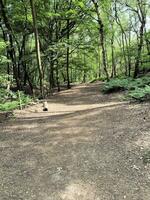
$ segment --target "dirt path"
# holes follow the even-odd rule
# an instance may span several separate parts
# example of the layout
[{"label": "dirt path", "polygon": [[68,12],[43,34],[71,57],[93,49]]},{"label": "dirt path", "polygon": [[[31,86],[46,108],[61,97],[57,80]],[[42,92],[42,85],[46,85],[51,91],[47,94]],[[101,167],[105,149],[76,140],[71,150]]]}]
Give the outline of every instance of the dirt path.
[{"label": "dirt path", "polygon": [[130,200],[150,200],[150,164],[144,164],[142,158],[144,154],[150,147],[150,106],[148,103],[142,104],[131,104],[125,103],[120,100],[121,95],[117,94],[109,95],[104,95],[100,94],[100,84],[93,84],[77,86],[70,90],[55,95],[49,99],[49,112],[43,114],[41,105],[36,105],[21,111],[16,111],[16,119],[0,125],[0,200],[121,200],[125,199]]}]

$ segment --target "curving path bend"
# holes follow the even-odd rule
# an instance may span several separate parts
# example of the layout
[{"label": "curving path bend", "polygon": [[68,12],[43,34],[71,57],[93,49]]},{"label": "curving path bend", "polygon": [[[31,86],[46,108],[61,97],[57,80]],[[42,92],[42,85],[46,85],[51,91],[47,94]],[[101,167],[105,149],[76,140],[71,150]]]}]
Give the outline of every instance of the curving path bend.
[{"label": "curving path bend", "polygon": [[49,112],[42,112],[42,104],[35,105],[24,110],[15,112],[16,119],[0,124],[0,200],[125,200],[150,200],[150,165],[143,163],[143,159],[144,153],[150,149],[150,103],[138,104],[131,104],[122,101],[122,94],[102,95],[100,91],[101,83],[95,83],[76,86],[69,90],[61,92],[48,99]]}]

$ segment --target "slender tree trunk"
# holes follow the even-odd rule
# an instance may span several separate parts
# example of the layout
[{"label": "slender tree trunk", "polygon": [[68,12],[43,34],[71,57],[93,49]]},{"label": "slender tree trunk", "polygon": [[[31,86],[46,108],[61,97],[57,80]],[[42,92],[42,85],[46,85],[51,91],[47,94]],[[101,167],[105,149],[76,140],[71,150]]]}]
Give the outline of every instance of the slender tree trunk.
[{"label": "slender tree trunk", "polygon": [[131,55],[129,55],[131,50],[131,30],[129,30],[129,45],[128,58],[129,62],[128,71],[128,75],[130,78],[131,74]]},{"label": "slender tree trunk", "polygon": [[56,63],[56,74],[57,88],[58,92],[60,92],[60,88],[59,75],[59,63],[57,58]]},{"label": "slender tree trunk", "polygon": [[[60,92],[60,88],[59,75],[59,60],[57,59],[59,59],[57,55],[57,52],[56,50],[56,56],[57,56],[56,63],[56,78],[57,88],[58,92]],[[59,40],[59,27],[57,26],[59,26],[57,18],[55,22],[56,26],[56,42],[60,41]],[[55,13],[57,13],[58,7],[58,2],[54,0],[54,7]]]},{"label": "slender tree trunk", "polygon": [[125,47],[124,37],[124,33],[123,32],[121,33],[122,39],[122,47],[124,60],[125,70],[125,76],[129,75],[128,74],[127,60],[126,56]]},{"label": "slender tree trunk", "polygon": [[139,73],[139,67],[141,60],[141,56],[143,44],[143,40],[144,30],[144,24],[142,24],[140,30],[140,41],[139,41],[137,53],[135,65],[134,78],[136,78]]},{"label": "slender tree trunk", "polygon": [[114,77],[116,77],[116,67],[114,53],[114,35],[112,32],[111,45],[111,49],[112,63],[112,71],[111,75],[112,79]]},{"label": "slender tree trunk", "polygon": [[24,68],[23,70],[24,65],[24,61],[22,59],[25,54],[25,50],[26,38],[26,34],[24,34],[22,40],[22,45],[19,51],[18,64],[18,76],[22,84],[23,80],[24,74]]},{"label": "slender tree trunk", "polygon": [[70,34],[69,25],[69,19],[67,19],[67,56],[66,65],[67,79],[67,88],[70,89],[71,88],[70,83],[69,69],[69,54],[70,50],[69,45]]},{"label": "slender tree trunk", "polygon": [[84,56],[83,54],[84,64],[83,77],[83,83],[86,83],[86,51],[84,49]]},{"label": "slender tree trunk", "polygon": [[147,48],[148,55],[150,56],[150,39],[148,39],[146,29],[145,30],[145,40]]},{"label": "slender tree trunk", "polygon": [[10,52],[9,50],[11,61],[12,59],[13,69],[13,75],[15,80],[16,80],[17,87],[20,91],[22,88],[21,83],[19,78],[18,75],[17,64],[16,59],[17,61],[16,57],[16,53],[14,47],[12,35],[10,33],[9,37],[10,47]]},{"label": "slender tree trunk", "polygon": [[98,4],[96,0],[92,0],[92,1],[94,5],[97,16],[97,20],[99,25],[99,30],[100,44],[102,48],[102,58],[104,70],[106,75],[107,81],[109,80],[109,75],[107,69],[106,54],[105,42],[104,33],[104,26],[101,18]]},{"label": "slender tree trunk", "polygon": [[101,76],[101,55],[100,46],[98,44],[98,78],[102,77]]},{"label": "slender tree trunk", "polygon": [[61,73],[63,80],[64,84],[66,81],[66,77],[64,73],[63,72]]},{"label": "slender tree trunk", "polygon": [[[7,67],[8,81],[10,80],[11,67],[9,62],[7,62]],[[8,50],[7,51],[7,58],[9,61],[10,57]]]},{"label": "slender tree trunk", "polygon": [[49,77],[49,86],[50,90],[55,87],[55,83],[54,74],[54,64],[53,55],[53,51],[51,51],[50,54],[50,59],[49,60],[50,64]]},{"label": "slender tree trunk", "polygon": [[41,56],[40,51],[39,38],[37,26],[36,13],[35,9],[34,0],[30,0],[30,3],[32,12],[33,24],[34,28],[35,40],[36,51],[37,59],[37,63],[39,71],[40,87],[40,89],[41,97],[44,98],[44,90],[43,83],[44,79],[43,70],[41,62]]},{"label": "slender tree trunk", "polygon": [[[50,54],[48,58],[49,64],[49,73],[48,71],[49,75],[49,89],[52,90],[52,88],[56,87],[55,86],[54,71],[54,61],[53,59],[54,55],[54,51],[52,50],[51,49]],[[53,43],[54,37],[53,32],[54,34],[54,23],[50,23],[49,26],[50,26],[49,37],[49,41],[50,47]]]}]

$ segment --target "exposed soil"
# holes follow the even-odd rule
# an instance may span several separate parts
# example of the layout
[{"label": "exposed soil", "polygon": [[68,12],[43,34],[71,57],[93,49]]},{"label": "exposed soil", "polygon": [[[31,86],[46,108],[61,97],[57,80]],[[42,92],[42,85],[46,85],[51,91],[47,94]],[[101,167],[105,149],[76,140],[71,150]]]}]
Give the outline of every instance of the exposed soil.
[{"label": "exposed soil", "polygon": [[100,91],[100,83],[89,84],[76,86],[69,90],[57,93],[48,99],[49,111],[43,113],[41,104],[37,104],[22,111],[15,111],[16,118],[4,123],[0,124],[0,200],[121,200],[125,199],[130,200],[150,200],[150,164],[143,162],[144,153],[150,150],[150,103],[134,104],[130,104],[122,100],[122,94],[103,95]]}]

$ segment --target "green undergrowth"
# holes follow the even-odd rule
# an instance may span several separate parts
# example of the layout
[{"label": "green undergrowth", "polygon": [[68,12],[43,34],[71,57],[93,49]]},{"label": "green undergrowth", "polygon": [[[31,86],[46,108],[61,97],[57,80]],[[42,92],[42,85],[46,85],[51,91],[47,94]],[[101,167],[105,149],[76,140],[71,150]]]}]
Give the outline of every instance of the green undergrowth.
[{"label": "green undergrowth", "polygon": [[150,164],[150,150],[146,152],[143,156],[143,163],[146,164]]},{"label": "green undergrowth", "polygon": [[107,94],[120,91],[127,91],[126,94],[126,98],[131,99],[137,100],[140,101],[150,100],[150,76],[146,76],[144,77],[135,79],[131,78],[120,78],[112,79],[108,82],[105,83],[103,88],[102,90],[104,94]]},{"label": "green undergrowth", "polygon": [[20,108],[21,107],[23,107],[31,102],[32,98],[26,95],[23,92],[19,91],[21,92],[16,92],[8,91],[5,89],[1,88],[0,91],[0,111],[9,111]]}]

